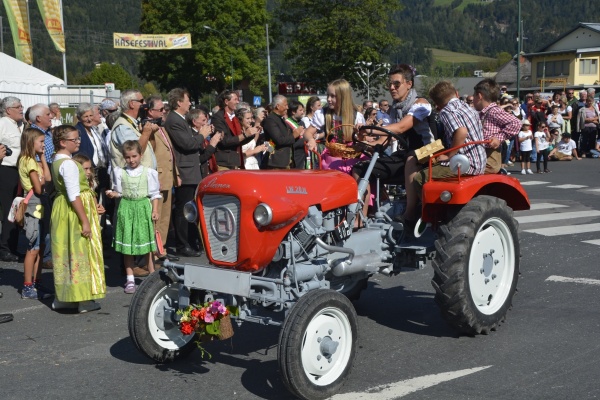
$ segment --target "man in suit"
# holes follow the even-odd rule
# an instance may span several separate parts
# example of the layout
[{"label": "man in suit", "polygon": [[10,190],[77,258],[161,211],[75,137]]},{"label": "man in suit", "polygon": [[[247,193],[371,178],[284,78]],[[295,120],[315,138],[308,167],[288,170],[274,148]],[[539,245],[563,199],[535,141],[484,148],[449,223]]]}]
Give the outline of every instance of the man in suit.
[{"label": "man in suit", "polygon": [[304,132],[304,126],[299,126],[293,130],[286,124],[285,119],[287,116],[288,106],[288,102],[286,97],[282,95],[276,95],[273,99],[272,108],[272,112],[267,116],[263,122],[263,126],[265,134],[266,140],[271,140],[275,145],[275,151],[269,157],[267,164],[268,168],[273,169],[289,169],[292,162],[292,148],[297,138],[301,137]]},{"label": "man in suit", "polygon": [[[167,239],[171,217],[172,203],[172,188],[181,186],[181,181],[176,164],[175,156],[172,143],[167,132],[158,124],[160,129],[150,137],[150,142],[154,150],[157,161],[157,169],[162,199],[158,228],[163,244]],[[166,116],[164,104],[160,95],[154,95],[147,98],[146,103],[148,106],[147,116],[151,120],[162,123],[163,116]],[[163,254],[158,254],[158,257],[163,259],[167,256],[166,252]],[[176,257],[170,256],[170,259],[175,261]]]},{"label": "man in suit", "polygon": [[244,164],[241,149],[242,145],[247,143],[252,140],[256,132],[252,130],[244,132],[239,121],[235,116],[235,112],[239,101],[237,93],[230,90],[225,90],[218,96],[219,110],[213,115],[211,120],[215,130],[223,133],[223,137],[221,141],[217,146],[215,157],[219,170],[237,169],[242,168]]},{"label": "man in suit", "polygon": [[187,222],[182,211],[185,204],[193,199],[196,188],[202,178],[200,168],[198,152],[205,139],[201,134],[195,134],[185,118],[191,106],[188,92],[180,88],[175,88],[169,92],[168,97],[169,106],[171,110],[167,116],[164,126],[171,140],[176,163],[181,183],[175,190],[175,207],[176,211],[173,220],[176,238],[177,254],[186,257],[199,257],[202,253],[196,249],[194,243],[199,237],[196,226]]}]

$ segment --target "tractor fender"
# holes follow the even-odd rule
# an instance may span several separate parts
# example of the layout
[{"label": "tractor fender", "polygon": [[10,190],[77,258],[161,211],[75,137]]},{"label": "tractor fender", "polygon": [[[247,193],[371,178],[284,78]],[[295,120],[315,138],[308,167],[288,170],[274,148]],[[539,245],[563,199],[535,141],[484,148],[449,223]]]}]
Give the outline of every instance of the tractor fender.
[{"label": "tractor fender", "polygon": [[[423,187],[423,206],[422,219],[426,222],[435,223],[443,219],[447,214],[448,209],[455,209],[465,205],[475,197],[483,195],[493,196],[505,200],[508,206],[515,211],[530,210],[530,204],[528,195],[518,180],[509,176],[497,174],[490,174],[447,179],[443,179],[427,182]],[[442,201],[442,192],[449,192],[451,196],[450,200]]]}]

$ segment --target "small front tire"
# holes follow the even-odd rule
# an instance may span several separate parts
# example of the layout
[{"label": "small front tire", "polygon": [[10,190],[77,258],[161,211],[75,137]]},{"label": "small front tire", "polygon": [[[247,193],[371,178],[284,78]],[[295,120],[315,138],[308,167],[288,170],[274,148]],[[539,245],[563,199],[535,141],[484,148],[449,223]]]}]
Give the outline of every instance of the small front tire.
[{"label": "small front tire", "polygon": [[140,285],[134,295],[129,309],[128,324],[130,336],[138,350],[153,360],[160,363],[170,362],[188,355],[196,348],[194,340],[195,334],[189,335],[183,335],[179,329],[179,326],[174,317],[178,308],[179,284],[172,281],[165,272],[161,271],[152,274]]},{"label": "small front tire", "polygon": [[333,290],[320,289],[307,294],[298,301],[290,311],[280,332],[278,352],[278,361],[284,384],[295,395],[303,399],[325,399],[337,393],[350,373],[355,356],[357,341],[357,317],[353,306],[345,296]]}]

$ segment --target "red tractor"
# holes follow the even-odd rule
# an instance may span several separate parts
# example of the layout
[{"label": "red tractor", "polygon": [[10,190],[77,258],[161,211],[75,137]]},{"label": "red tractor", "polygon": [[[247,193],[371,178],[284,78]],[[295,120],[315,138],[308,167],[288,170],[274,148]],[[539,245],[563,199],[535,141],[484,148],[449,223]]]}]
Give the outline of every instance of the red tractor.
[{"label": "red tractor", "polygon": [[[280,326],[278,361],[284,385],[301,399],[324,399],[338,392],[351,370],[357,347],[357,315],[351,302],[366,288],[369,277],[375,274],[396,275],[403,268],[421,268],[432,259],[435,298],[443,316],[453,327],[466,334],[487,334],[504,320],[517,286],[520,253],[517,223],[512,211],[529,209],[528,197],[517,179],[501,175],[460,176],[469,164],[465,156],[457,155],[451,159],[451,167],[457,174],[457,178],[426,182],[422,195],[422,225],[428,228],[408,235],[402,224],[393,220],[394,202],[376,203],[374,217],[362,215],[362,203],[372,169],[382,148],[374,148],[368,171],[358,184],[351,176],[337,171],[227,171],[210,175],[199,184],[194,202],[188,204],[184,210],[189,221],[196,222],[203,238],[209,265],[165,263],[165,268],[147,278],[134,295],[129,314],[129,332],[137,348],[156,362],[168,362],[187,355],[196,348],[194,334],[184,335],[179,328],[180,317],[177,310],[213,299],[238,308],[237,323],[252,322]],[[404,143],[403,137],[374,126],[378,130]],[[281,312],[281,320],[266,316],[265,310]],[[361,218],[363,228],[353,229],[355,218]]]}]

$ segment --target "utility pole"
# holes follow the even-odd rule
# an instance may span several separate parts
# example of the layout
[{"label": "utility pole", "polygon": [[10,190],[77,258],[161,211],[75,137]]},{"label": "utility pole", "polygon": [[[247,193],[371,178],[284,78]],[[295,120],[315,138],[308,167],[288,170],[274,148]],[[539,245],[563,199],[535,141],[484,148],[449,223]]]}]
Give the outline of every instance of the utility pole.
[{"label": "utility pole", "polygon": [[517,62],[517,97],[520,102],[520,81],[521,77],[520,72],[520,60],[522,48],[522,33],[521,10],[521,0],[518,0],[518,36],[517,43],[518,41]]}]

